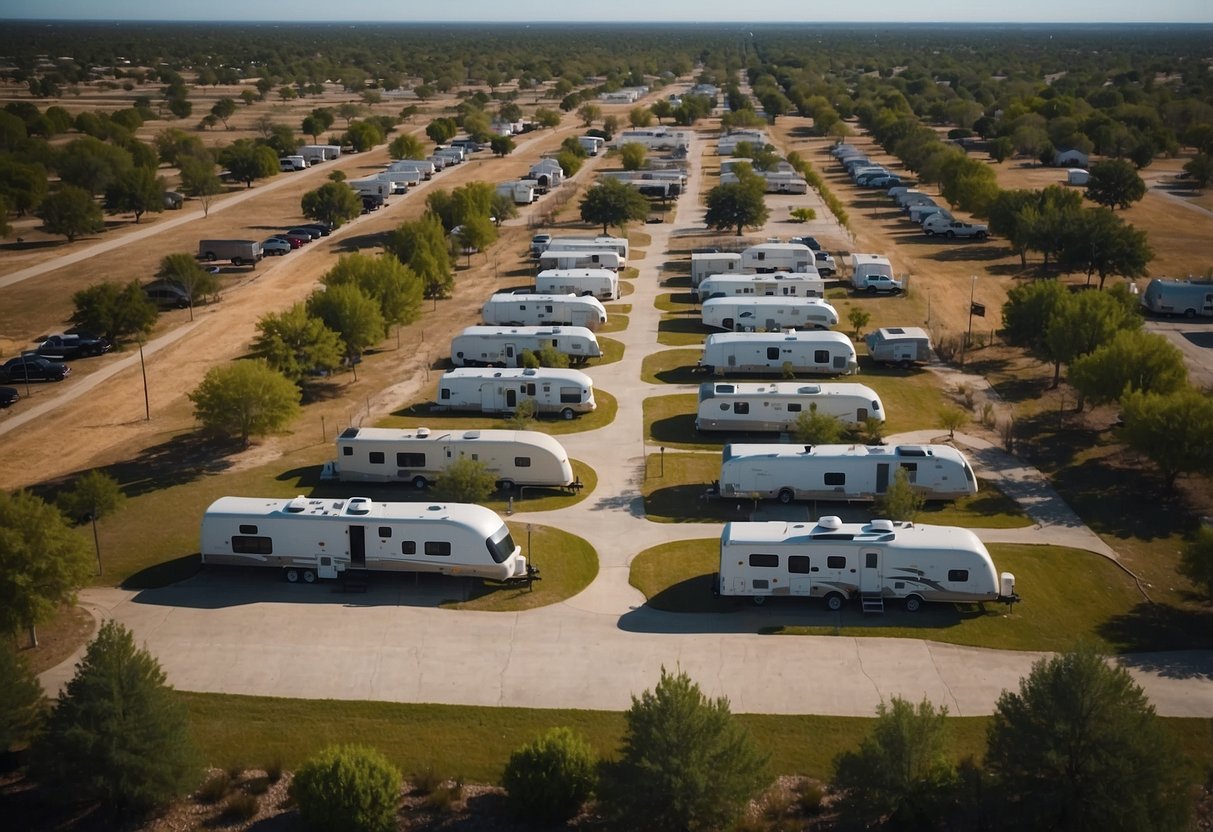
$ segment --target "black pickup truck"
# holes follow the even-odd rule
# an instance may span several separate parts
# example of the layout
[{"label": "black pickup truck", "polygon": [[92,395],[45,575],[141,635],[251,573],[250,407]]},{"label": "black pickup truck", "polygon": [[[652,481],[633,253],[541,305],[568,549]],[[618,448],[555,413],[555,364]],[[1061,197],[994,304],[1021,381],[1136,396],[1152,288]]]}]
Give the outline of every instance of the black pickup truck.
[{"label": "black pickup truck", "polygon": [[35,354],[48,358],[69,360],[82,357],[99,356],[111,350],[112,346],[111,342],[107,339],[82,333],[72,334],[53,335],[41,342],[35,350]]}]

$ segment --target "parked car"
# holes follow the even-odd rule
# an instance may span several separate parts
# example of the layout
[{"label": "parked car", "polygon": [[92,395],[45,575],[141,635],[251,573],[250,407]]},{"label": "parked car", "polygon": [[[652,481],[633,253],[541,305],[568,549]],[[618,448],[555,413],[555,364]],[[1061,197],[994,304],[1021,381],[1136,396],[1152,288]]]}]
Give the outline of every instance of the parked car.
[{"label": "parked car", "polygon": [[297,227],[308,230],[318,232],[320,236],[325,237],[330,235],[334,229],[332,225],[324,222],[315,222],[301,225]]},{"label": "parked car", "polygon": [[60,334],[52,335],[38,345],[34,352],[40,356],[56,359],[69,359],[92,356],[99,356],[111,350],[113,344],[107,339],[93,336],[86,333]]},{"label": "parked car", "polygon": [[35,354],[26,354],[9,359],[0,369],[0,378],[9,381],[60,381],[70,374],[70,368],[67,364],[56,362]]},{"label": "parked car", "polygon": [[306,235],[309,241],[319,239],[323,236],[319,230],[305,225],[289,228],[286,234],[296,234],[302,236]]},{"label": "parked car", "polygon": [[289,236],[284,233],[282,234],[277,234],[268,239],[272,240],[276,240],[287,243],[292,250],[295,249],[301,248],[305,241],[300,236]]},{"label": "parked car", "polygon": [[165,309],[177,308],[182,309],[190,306],[190,298],[188,293],[182,285],[167,280],[158,280],[144,286],[145,296],[160,308]]},{"label": "parked car", "polygon": [[972,224],[944,218],[938,215],[933,215],[923,222],[923,230],[928,237],[940,235],[949,238],[971,238],[982,240],[988,236],[988,227],[983,224]]},{"label": "parked car", "polygon": [[288,240],[276,237],[271,237],[262,242],[262,251],[265,255],[282,256],[291,251],[295,246]]},{"label": "parked car", "polygon": [[804,245],[814,251],[821,251],[821,244],[812,236],[797,236],[789,238],[789,243]]},{"label": "parked car", "polygon": [[313,237],[312,233],[306,231],[302,229],[294,228],[274,236],[291,240],[298,239],[302,244],[306,244],[312,241]]},{"label": "parked car", "polygon": [[20,393],[16,388],[5,386],[0,386],[0,408],[8,408],[20,398]]},{"label": "parked car", "polygon": [[835,259],[828,252],[822,251],[815,251],[815,263],[818,273],[824,277],[832,277],[837,271],[837,267]]},{"label": "parked car", "polygon": [[894,174],[884,174],[866,178],[865,182],[861,183],[866,187],[876,189],[886,189],[890,187],[899,186],[902,180]]},{"label": "parked car", "polygon": [[382,196],[377,194],[362,194],[363,213],[368,213],[377,210],[383,206],[385,202]]}]

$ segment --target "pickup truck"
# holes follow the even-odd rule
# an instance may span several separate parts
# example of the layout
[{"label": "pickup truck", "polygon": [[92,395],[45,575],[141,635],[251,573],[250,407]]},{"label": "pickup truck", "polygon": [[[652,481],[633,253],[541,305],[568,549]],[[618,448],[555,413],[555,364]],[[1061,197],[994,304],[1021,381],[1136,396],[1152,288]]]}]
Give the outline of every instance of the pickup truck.
[{"label": "pickup truck", "polygon": [[935,215],[928,218],[923,224],[924,233],[929,237],[940,235],[949,238],[970,238],[982,240],[988,237],[988,226],[981,224],[972,224],[948,219]]},{"label": "pickup truck", "polygon": [[58,334],[50,336],[36,347],[35,353],[41,356],[54,359],[72,359],[76,358],[101,355],[109,351],[113,346],[108,339],[82,334]]}]

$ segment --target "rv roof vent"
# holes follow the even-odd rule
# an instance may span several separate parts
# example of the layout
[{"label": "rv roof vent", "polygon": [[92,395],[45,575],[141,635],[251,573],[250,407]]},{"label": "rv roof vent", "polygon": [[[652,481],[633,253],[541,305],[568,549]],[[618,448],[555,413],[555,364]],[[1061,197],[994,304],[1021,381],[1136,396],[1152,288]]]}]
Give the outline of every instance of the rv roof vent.
[{"label": "rv roof vent", "polygon": [[533,368],[527,368],[523,370],[522,376],[533,376],[537,375],[537,370]]},{"label": "rv roof vent", "polygon": [[921,446],[898,446],[897,451],[898,455],[903,456],[920,457],[924,457],[928,455],[927,450]]},{"label": "rv roof vent", "polygon": [[350,427],[341,432],[340,438],[347,439],[354,438],[358,435],[359,431],[359,427]]},{"label": "rv roof vent", "polygon": [[502,377],[502,373],[498,372],[497,372],[493,374],[493,378],[498,378]]},{"label": "rv roof vent", "polygon": [[898,327],[891,327],[886,330],[889,334],[900,335],[905,334],[904,328]]},{"label": "rv roof vent", "polygon": [[346,513],[353,515],[364,515],[370,513],[372,502],[371,498],[363,497],[352,497],[347,501]]},{"label": "rv roof vent", "polygon": [[299,513],[305,511],[307,504],[307,499],[302,495],[298,495],[287,503],[284,510],[290,513]]},{"label": "rv roof vent", "polygon": [[416,438],[425,438],[429,437],[430,433],[430,429],[426,427],[419,427],[416,431]]},{"label": "rv roof vent", "polygon": [[723,394],[730,393],[734,393],[736,389],[734,385],[730,384],[716,384],[716,392]]},{"label": "rv roof vent", "polygon": [[892,521],[885,519],[875,519],[871,521],[870,526],[871,530],[881,532],[894,532],[894,527]]},{"label": "rv roof vent", "polygon": [[427,511],[440,511],[444,509],[444,505],[440,504],[435,504],[433,505],[427,506]]},{"label": "rv roof vent", "polygon": [[822,391],[820,385],[807,385],[799,387],[797,392],[801,394],[818,394]]},{"label": "rv roof vent", "polygon": [[819,528],[829,531],[834,531],[840,529],[842,526],[842,520],[837,516],[824,516],[819,519],[817,524]]},{"label": "rv roof vent", "polygon": [[469,430],[464,433],[463,438],[468,439],[478,439],[482,436],[480,430]]}]

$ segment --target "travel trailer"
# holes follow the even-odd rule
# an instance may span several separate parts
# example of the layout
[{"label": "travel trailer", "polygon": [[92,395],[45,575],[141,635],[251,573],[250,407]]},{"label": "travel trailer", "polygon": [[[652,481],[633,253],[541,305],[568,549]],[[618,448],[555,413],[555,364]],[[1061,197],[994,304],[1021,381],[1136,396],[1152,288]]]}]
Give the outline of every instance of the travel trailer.
[{"label": "travel trailer", "polygon": [[430,179],[436,171],[434,163],[428,160],[397,160],[390,163],[387,168],[388,172],[397,171],[405,171],[414,170],[421,174],[423,179]]},{"label": "travel trailer", "polygon": [[510,198],[516,204],[530,204],[534,202],[536,193],[534,185],[528,182],[520,181],[510,181],[497,184],[495,191],[499,195],[503,195]]},{"label": "travel trailer", "polygon": [[298,155],[302,155],[309,165],[313,165],[322,162],[337,158],[330,153],[329,146],[317,145],[303,145],[298,148]]},{"label": "travel trailer", "polygon": [[836,309],[821,298],[764,296],[740,296],[716,297],[703,301],[700,318],[705,326],[740,332],[769,332],[790,329],[826,329],[837,325],[839,319]]},{"label": "travel trailer", "polygon": [[377,196],[385,199],[392,194],[393,183],[374,176],[355,180],[347,180],[346,184],[361,196]]},{"label": "travel trailer", "polygon": [[692,288],[698,287],[704,279],[713,275],[722,274],[735,274],[741,271],[741,254],[734,252],[709,252],[705,253],[691,253],[691,272]]},{"label": "travel trailer", "polygon": [[921,327],[889,327],[879,329],[869,334],[865,340],[871,357],[876,363],[891,364],[907,367],[914,363],[928,363],[931,359],[931,343],[929,334]]},{"label": "travel trailer", "polygon": [[501,293],[490,296],[481,309],[485,324],[504,326],[535,326],[550,325],[577,326],[595,330],[607,322],[607,313],[601,302],[592,296],[580,296],[572,294]]},{"label": "travel trailer", "polygon": [[471,576],[504,581],[524,580],[533,575],[505,523],[496,513],[479,505],[375,502],[366,497],[338,498],[254,498],[222,496],[208,507],[201,522],[201,564],[255,566],[281,569],[286,581],[312,583],[318,578],[335,578],[349,570],[409,571]]},{"label": "travel trailer", "polygon": [[799,272],[816,271],[813,251],[807,245],[790,243],[765,243],[744,249],[741,254],[741,270],[751,270],[757,272]]},{"label": "travel trailer", "polygon": [[620,297],[618,274],[608,269],[582,269],[552,269],[539,272],[536,278],[535,292],[546,294],[572,294],[584,296],[591,296],[604,301],[616,300]]},{"label": "travel trailer", "polygon": [[946,445],[912,445],[896,446],[768,444],[728,444],[723,451],[720,490],[721,497],[778,498],[781,503],[804,500],[872,501],[887,491],[898,467],[906,470],[911,485],[928,500],[949,500],[977,493],[977,480],[964,454]]},{"label": "travel trailer", "polygon": [[879,395],[868,386],[856,383],[825,383],[805,384],[797,382],[743,383],[704,382],[699,389],[696,425],[698,431],[732,431],[785,432],[793,430],[801,414],[813,411],[834,417],[849,426],[861,425],[869,419],[884,422],[885,412]]},{"label": "travel trailer", "polygon": [[799,273],[778,272],[767,274],[719,274],[711,275],[701,281],[692,293],[699,299],[707,301],[712,298],[739,296],[766,296],[816,298],[823,298],[825,293],[825,280],[813,272]]},{"label": "travel trailer", "polygon": [[451,341],[451,360],[456,367],[473,366],[520,367],[523,352],[539,353],[542,349],[550,347],[567,356],[574,363],[583,363],[589,359],[601,356],[601,351],[594,333],[583,327],[545,327],[537,326],[509,327],[476,325],[466,328]]},{"label": "travel trailer", "polygon": [[490,429],[452,430],[364,428],[349,427],[337,439],[337,459],[326,465],[321,478],[353,482],[405,482],[420,490],[438,480],[454,462],[466,458],[482,462],[504,490],[512,490],[514,486],[572,487],[574,476],[567,452],[551,435],[539,431]]},{"label": "travel trailer", "polygon": [[597,156],[604,146],[605,141],[602,137],[596,136],[578,136],[578,142],[588,155],[592,157]]},{"label": "travel trailer", "polygon": [[473,411],[493,414],[514,412],[522,400],[534,400],[537,414],[558,414],[565,419],[572,419],[576,414],[593,411],[596,406],[591,378],[580,371],[560,368],[492,369],[461,368],[449,371],[441,377],[436,402],[437,408],[461,411]]},{"label": "travel trailer", "polygon": [[1149,281],[1141,300],[1141,305],[1150,312],[1158,315],[1183,316],[1187,318],[1204,317],[1213,317],[1213,282],[1193,282],[1155,278]]},{"label": "travel trailer", "polygon": [[865,612],[883,612],[885,600],[902,600],[906,611],[917,612],[924,602],[978,603],[989,601],[1010,603],[1018,601],[1013,573],[997,573],[987,548],[972,531],[958,527],[925,525],[879,519],[866,523],[844,523],[836,516],[823,516],[815,524],[778,522],[727,522],[721,536],[719,569],[714,586],[718,595],[750,597],[759,605],[768,597],[791,596],[823,599],[828,610],[838,611],[851,599],[860,597]]},{"label": "travel trailer", "polygon": [[775,373],[785,372],[836,375],[848,375],[857,372],[856,353],[849,337],[842,333],[815,331],[790,331],[782,333],[713,333],[707,336],[700,365],[705,372],[717,374]]},{"label": "travel trailer", "polygon": [[585,237],[564,236],[559,238],[554,236],[543,250],[548,251],[564,251],[581,250],[600,251],[604,250],[614,252],[619,256],[621,264],[626,263],[629,252],[629,241],[625,238],[607,236]]},{"label": "travel trailer", "polygon": [[883,291],[900,292],[904,287],[904,282],[894,279],[892,263],[885,256],[863,253],[853,253],[850,259],[852,288],[872,292]]},{"label": "travel trailer", "polygon": [[263,250],[260,242],[252,240],[216,239],[205,239],[199,241],[197,258],[209,262],[224,260],[229,261],[236,267],[247,265],[255,267],[263,256]]},{"label": "travel trailer", "polygon": [[622,265],[619,255],[615,251],[582,249],[554,249],[550,246],[538,258],[540,270],[601,269],[617,271]]}]

